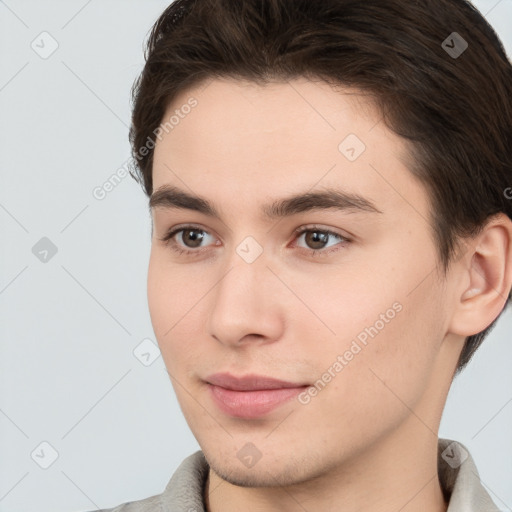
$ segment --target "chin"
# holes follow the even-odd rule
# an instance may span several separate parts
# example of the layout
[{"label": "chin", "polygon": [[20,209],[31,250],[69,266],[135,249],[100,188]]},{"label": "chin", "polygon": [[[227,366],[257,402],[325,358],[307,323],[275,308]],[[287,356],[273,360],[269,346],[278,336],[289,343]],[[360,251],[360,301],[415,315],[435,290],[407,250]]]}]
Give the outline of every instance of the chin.
[{"label": "chin", "polygon": [[217,466],[219,465],[209,465],[215,473],[224,480],[233,485],[241,487],[248,487],[252,488],[265,487],[265,488],[287,486],[298,482],[290,474],[284,475],[278,472],[273,472],[265,468],[256,469],[256,468],[247,469],[239,468],[231,468],[225,465]]},{"label": "chin", "polygon": [[240,487],[252,488],[265,487],[275,487],[279,485],[269,474],[255,474],[249,470],[245,471],[234,471],[231,473],[223,473],[218,471],[212,466],[213,471],[224,480],[233,485]]},{"label": "chin", "polygon": [[212,470],[215,473],[221,478],[231,484],[241,487],[277,487],[288,486],[301,483],[310,479],[312,475],[308,475],[307,465],[295,460],[289,460],[285,463],[279,461],[279,459],[267,460],[263,456],[251,469],[244,466],[235,455],[230,461],[228,457],[218,455],[212,457],[203,451],[206,459]]}]

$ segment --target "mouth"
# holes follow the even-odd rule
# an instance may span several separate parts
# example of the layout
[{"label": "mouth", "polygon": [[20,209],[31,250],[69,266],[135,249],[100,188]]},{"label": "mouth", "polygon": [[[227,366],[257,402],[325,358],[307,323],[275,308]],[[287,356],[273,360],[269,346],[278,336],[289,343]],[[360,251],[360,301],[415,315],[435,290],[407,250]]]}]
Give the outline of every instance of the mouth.
[{"label": "mouth", "polygon": [[237,377],[227,373],[217,373],[206,378],[205,380],[214,404],[224,413],[233,417],[249,419],[257,418],[269,413],[294,397],[309,386],[309,384],[291,382],[254,374]]}]

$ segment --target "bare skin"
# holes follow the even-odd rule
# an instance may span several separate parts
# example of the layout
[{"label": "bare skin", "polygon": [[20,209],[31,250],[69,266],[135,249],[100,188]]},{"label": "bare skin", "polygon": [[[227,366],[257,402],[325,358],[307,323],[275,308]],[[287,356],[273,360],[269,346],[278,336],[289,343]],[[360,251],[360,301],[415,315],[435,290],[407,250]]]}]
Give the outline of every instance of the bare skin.
[{"label": "bare skin", "polygon": [[[460,256],[443,276],[429,223],[430,207],[426,191],[408,170],[406,143],[385,127],[378,112],[356,90],[335,91],[326,84],[303,79],[263,86],[238,81],[217,79],[180,94],[169,107],[165,120],[193,95],[198,105],[156,143],[153,171],[154,192],[168,185],[210,201],[218,211],[220,218],[187,208],[152,207],[153,233],[148,280],[148,299],[153,327],[182,411],[210,466],[205,498],[208,512],[252,511],[445,512],[447,508],[437,475],[438,428],[449,388],[465,337],[484,330],[500,312],[512,283],[511,222],[504,216],[494,217],[479,236],[466,242]],[[311,387],[257,418],[241,418],[224,412],[212,398],[206,378],[217,371],[237,375],[258,374]],[[333,188],[364,197],[379,211],[319,208],[279,218],[265,218],[261,207],[286,197]],[[200,245],[193,245],[182,230],[167,243],[161,240],[171,228],[190,226]],[[353,138],[340,151],[339,144],[351,133],[366,145],[363,153]],[[257,462],[250,467],[239,454],[248,452]],[[262,250],[252,263],[240,256]],[[325,386],[309,393],[320,378]],[[293,233],[298,228],[309,228],[305,234]]]}]

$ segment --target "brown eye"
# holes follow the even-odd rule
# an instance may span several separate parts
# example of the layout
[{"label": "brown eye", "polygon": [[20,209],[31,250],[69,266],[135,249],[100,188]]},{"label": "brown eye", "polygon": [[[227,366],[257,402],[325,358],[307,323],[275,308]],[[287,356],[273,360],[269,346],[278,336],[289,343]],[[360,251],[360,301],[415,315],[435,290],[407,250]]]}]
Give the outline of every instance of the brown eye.
[{"label": "brown eye", "polygon": [[204,238],[204,231],[197,229],[184,229],[180,231],[182,232],[181,237],[182,241],[186,247],[195,248],[200,247],[201,243]]},{"label": "brown eye", "polygon": [[195,256],[201,254],[209,249],[207,242],[209,237],[214,243],[209,245],[218,245],[215,241],[215,237],[201,228],[191,225],[187,226],[180,226],[173,228],[161,239],[165,244],[167,246],[180,255]]},{"label": "brown eye", "polygon": [[305,246],[299,245],[298,247],[314,255],[319,254],[328,254],[332,251],[338,250],[334,246],[338,245],[342,246],[349,242],[349,240],[343,236],[330,230],[315,228],[314,226],[309,228],[304,228],[296,230],[297,240],[304,239]]},{"label": "brown eye", "polygon": [[316,250],[324,248],[325,244],[327,244],[330,235],[328,233],[317,231],[310,231],[305,233],[305,240],[309,248]]}]

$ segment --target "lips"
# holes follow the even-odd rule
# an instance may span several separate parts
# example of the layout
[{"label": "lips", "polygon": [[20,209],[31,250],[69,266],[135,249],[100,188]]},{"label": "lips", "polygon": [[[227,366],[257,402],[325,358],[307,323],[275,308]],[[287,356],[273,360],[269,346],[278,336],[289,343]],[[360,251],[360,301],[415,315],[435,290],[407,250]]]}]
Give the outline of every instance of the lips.
[{"label": "lips", "polygon": [[250,419],[262,416],[282,405],[298,394],[308,386],[308,384],[296,383],[253,374],[239,377],[226,373],[218,373],[205,378],[210,394],[213,401],[220,410],[226,414],[234,417]]},{"label": "lips", "polygon": [[218,373],[208,377],[205,379],[208,383],[228,389],[239,391],[246,391],[265,390],[289,388],[297,388],[308,384],[298,383],[294,383],[263,376],[253,374],[239,377],[237,377],[227,373]]}]

